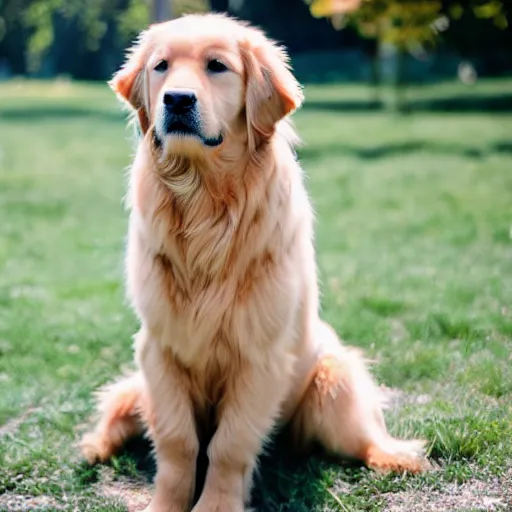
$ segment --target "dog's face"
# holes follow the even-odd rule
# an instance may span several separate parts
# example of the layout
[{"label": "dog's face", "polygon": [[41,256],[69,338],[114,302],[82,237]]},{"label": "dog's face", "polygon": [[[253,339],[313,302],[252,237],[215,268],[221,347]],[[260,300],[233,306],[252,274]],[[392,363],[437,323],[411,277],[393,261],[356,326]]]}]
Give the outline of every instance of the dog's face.
[{"label": "dog's face", "polygon": [[276,123],[299,105],[302,99],[301,89],[288,69],[286,54],[265,38],[261,32],[228,18],[218,15],[194,15],[151,26],[141,37],[124,66],[114,77],[111,83],[112,88],[137,111],[140,125],[143,132],[153,129],[156,141],[170,154],[183,154],[189,156],[200,154],[222,146],[230,138],[244,139],[252,149],[264,138],[272,135]]}]

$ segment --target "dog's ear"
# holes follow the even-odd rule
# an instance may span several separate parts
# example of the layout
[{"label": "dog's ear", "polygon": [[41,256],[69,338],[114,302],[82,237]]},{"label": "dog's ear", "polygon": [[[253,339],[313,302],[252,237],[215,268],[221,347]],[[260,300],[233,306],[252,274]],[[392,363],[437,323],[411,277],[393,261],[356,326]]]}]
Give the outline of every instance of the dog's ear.
[{"label": "dog's ear", "polygon": [[254,149],[262,139],[269,138],[274,132],[275,126],[278,121],[299,107],[303,99],[302,89],[290,70],[287,54],[284,50],[269,40],[261,32],[249,28],[247,37],[240,44],[240,49],[245,68],[246,84],[246,91],[245,104],[250,146]]},{"label": "dog's ear", "polygon": [[150,123],[149,116],[149,107],[147,99],[145,61],[145,53],[144,49],[145,45],[146,34],[142,33],[138,40],[128,52],[126,61],[119,71],[117,71],[109,82],[109,85],[116,94],[133,108],[137,115],[141,130],[145,134],[149,128]]}]

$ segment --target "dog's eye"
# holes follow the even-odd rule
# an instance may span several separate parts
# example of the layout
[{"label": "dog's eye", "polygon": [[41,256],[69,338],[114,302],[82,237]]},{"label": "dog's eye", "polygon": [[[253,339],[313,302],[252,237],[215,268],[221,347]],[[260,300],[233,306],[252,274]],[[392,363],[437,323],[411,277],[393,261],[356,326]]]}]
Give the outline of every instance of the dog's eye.
[{"label": "dog's eye", "polygon": [[168,64],[166,60],[162,60],[158,62],[154,68],[155,71],[160,72],[165,72],[168,68]]},{"label": "dog's eye", "polygon": [[227,66],[220,61],[216,59],[210,59],[207,64],[207,68],[208,72],[213,73],[222,73],[228,70]]}]

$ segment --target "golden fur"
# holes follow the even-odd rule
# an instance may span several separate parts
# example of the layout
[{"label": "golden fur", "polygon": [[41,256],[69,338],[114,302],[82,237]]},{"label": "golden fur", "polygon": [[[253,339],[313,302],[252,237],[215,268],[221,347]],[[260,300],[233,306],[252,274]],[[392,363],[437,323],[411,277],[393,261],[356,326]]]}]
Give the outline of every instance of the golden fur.
[{"label": "golden fur", "polygon": [[[131,209],[126,263],[128,293],[142,326],[134,341],[138,373],[106,388],[99,396],[101,417],[95,431],[85,436],[81,445],[88,461],[105,460],[129,437],[147,428],[155,447],[157,462],[156,490],[149,509],[153,512],[185,512],[192,509],[197,455],[202,436],[213,426],[215,432],[208,447],[209,466],[203,491],[192,512],[242,512],[249,498],[252,473],[262,446],[275,426],[289,423],[299,446],[319,442],[330,452],[359,459],[378,469],[418,471],[426,467],[419,441],[398,441],[387,434],[381,410],[382,398],[357,350],[342,346],[333,330],[319,319],[317,278],[313,240],[313,214],[292,146],[298,141],[286,116],[302,103],[302,90],[288,68],[286,54],[257,30],[220,15],[194,15],[150,27],[141,37],[125,64],[111,82],[112,89],[134,108],[143,134],[132,166],[129,199]],[[196,137],[162,134],[162,98],[165,91],[183,88],[195,91],[203,131],[209,138],[221,133],[224,141],[215,147],[208,147]],[[228,72],[213,75],[205,72],[205,61],[214,57],[228,66]],[[163,58],[169,65],[164,73],[152,69]]]}]

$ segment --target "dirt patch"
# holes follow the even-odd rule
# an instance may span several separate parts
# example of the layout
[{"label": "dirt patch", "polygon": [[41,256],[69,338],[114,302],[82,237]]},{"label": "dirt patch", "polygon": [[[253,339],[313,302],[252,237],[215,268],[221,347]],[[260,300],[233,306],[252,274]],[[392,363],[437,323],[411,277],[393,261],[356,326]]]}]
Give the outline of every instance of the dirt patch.
[{"label": "dirt patch", "polygon": [[64,510],[63,506],[53,498],[46,496],[37,496],[37,497],[6,493],[7,494],[0,495],[0,512],[17,512],[46,511],[50,512]]},{"label": "dirt patch", "polygon": [[150,503],[151,493],[148,483],[142,480],[120,479],[114,481],[110,481],[101,485],[100,490],[102,494],[119,502],[124,504],[127,508],[129,512],[138,512],[143,510]]},{"label": "dirt patch", "polygon": [[484,481],[473,479],[460,485],[455,483],[447,485],[440,490],[427,489],[385,494],[387,506],[384,512],[452,512],[466,510],[497,512],[503,512],[512,510],[512,469],[508,471],[502,478],[496,478],[490,481]]}]

